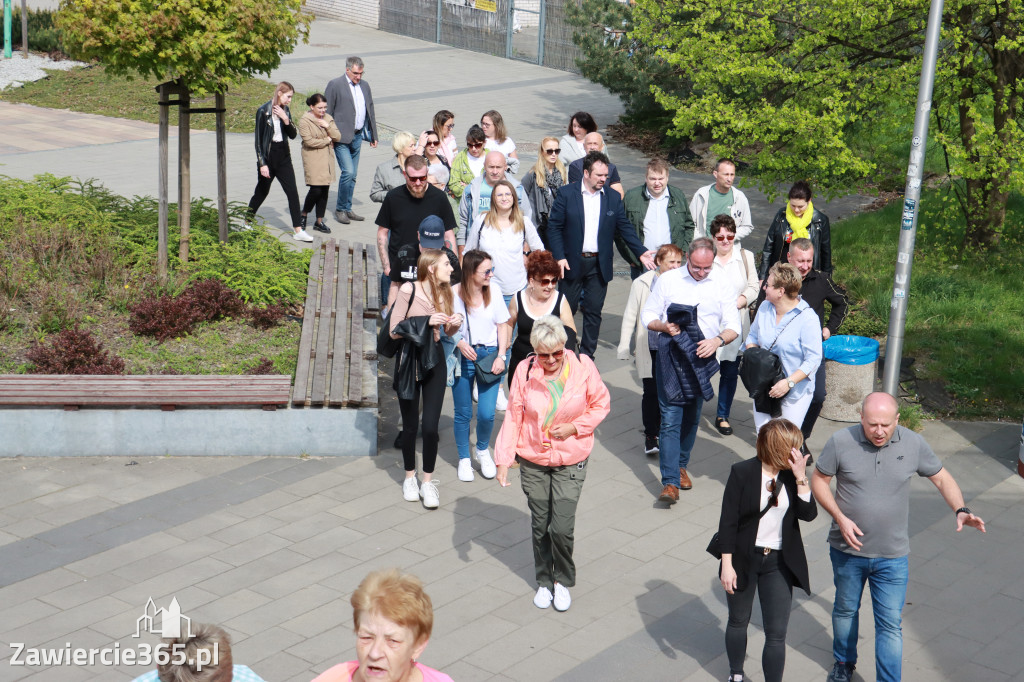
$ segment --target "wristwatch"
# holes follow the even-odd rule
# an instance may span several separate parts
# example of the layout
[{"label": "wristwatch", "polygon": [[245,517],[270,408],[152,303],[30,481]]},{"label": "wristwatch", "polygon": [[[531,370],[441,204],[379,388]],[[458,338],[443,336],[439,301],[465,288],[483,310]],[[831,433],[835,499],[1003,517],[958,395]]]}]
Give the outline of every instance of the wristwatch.
[{"label": "wristwatch", "polygon": [[726,345],[723,337],[720,334],[715,336],[715,338],[719,339],[722,343],[723,346]]},{"label": "wristwatch", "polygon": [[788,388],[791,389],[795,388],[795,384],[792,380],[788,379],[787,380]]},{"label": "wristwatch", "polygon": [[802,485],[809,486],[809,481],[807,477],[805,476],[804,478],[796,480],[797,486]]},{"label": "wristwatch", "polygon": [[965,506],[960,508],[955,511],[955,516],[959,515],[959,513],[965,513],[970,515],[974,513],[967,507]]}]

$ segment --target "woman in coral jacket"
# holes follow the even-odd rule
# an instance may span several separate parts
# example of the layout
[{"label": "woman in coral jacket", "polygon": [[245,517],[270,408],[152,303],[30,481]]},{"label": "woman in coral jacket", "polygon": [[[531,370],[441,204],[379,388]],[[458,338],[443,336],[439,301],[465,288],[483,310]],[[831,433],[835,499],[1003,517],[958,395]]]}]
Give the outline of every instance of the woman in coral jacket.
[{"label": "woman in coral jacket", "polygon": [[594,443],[594,431],[610,410],[610,395],[593,361],[565,349],[567,337],[562,321],[552,314],[535,319],[530,338],[535,354],[519,364],[512,382],[507,412],[496,445],[497,479],[502,486],[508,486],[508,471],[514,460],[519,462],[521,483],[531,511],[533,547],[538,588],[533,604],[543,609],[554,604],[555,610],[566,611],[571,603],[569,588],[574,587],[576,572],[572,556],[576,510]]}]

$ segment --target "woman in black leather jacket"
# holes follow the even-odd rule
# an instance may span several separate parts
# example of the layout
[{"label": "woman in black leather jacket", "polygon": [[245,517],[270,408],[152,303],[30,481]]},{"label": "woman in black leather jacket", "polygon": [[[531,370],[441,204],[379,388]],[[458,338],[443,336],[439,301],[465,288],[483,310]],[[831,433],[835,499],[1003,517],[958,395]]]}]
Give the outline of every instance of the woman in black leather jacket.
[{"label": "woman in black leather jacket", "polygon": [[278,179],[287,197],[294,232],[293,239],[302,242],[312,242],[313,238],[302,227],[300,204],[287,139],[294,139],[297,135],[297,128],[292,120],[289,108],[295,89],[290,83],[282,81],[276,88],[273,98],[258,109],[255,120],[255,147],[259,174],[257,184],[249,204],[250,221],[268,195],[273,179]]},{"label": "woman in black leather jacket", "polygon": [[809,238],[814,245],[813,269],[832,275],[832,265],[830,235],[830,223],[828,217],[813,207],[811,187],[805,181],[798,181],[790,189],[786,206],[780,209],[769,227],[762,251],[761,262],[758,272],[758,278],[763,283],[771,266],[778,262],[788,262],[786,258],[791,240],[801,237]]}]

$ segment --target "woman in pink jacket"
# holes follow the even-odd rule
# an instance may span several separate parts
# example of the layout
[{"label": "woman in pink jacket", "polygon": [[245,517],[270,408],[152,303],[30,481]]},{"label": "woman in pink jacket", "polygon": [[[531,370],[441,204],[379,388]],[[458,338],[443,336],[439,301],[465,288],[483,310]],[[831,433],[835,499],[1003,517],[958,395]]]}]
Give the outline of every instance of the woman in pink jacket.
[{"label": "woman in pink jacket", "polygon": [[533,603],[539,608],[548,608],[553,603],[556,610],[565,612],[571,604],[569,588],[575,585],[575,565],[572,559],[576,510],[594,442],[594,430],[610,411],[610,395],[593,361],[565,350],[566,334],[562,321],[553,315],[545,315],[534,321],[530,339],[535,353],[517,367],[511,386],[508,409],[496,444],[497,479],[502,486],[508,486],[508,471],[514,460],[520,463],[521,483],[531,511],[533,547],[538,588]]}]

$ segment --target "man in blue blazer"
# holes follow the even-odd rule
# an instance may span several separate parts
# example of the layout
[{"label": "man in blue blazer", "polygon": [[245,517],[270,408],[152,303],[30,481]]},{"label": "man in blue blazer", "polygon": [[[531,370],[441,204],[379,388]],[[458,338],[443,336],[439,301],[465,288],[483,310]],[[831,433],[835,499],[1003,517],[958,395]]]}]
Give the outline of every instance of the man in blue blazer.
[{"label": "man in blue blazer", "polygon": [[583,324],[579,350],[593,359],[600,330],[604,302],[608,283],[613,277],[612,263],[614,238],[617,233],[629,249],[633,251],[647,269],[654,269],[654,251],[646,251],[626,215],[621,197],[616,191],[605,191],[609,170],[609,158],[601,152],[591,151],[584,157],[582,182],[565,185],[559,190],[549,214],[548,236],[553,256],[560,266],[562,277],[559,288],[569,301],[575,315],[582,294],[584,298]]}]

